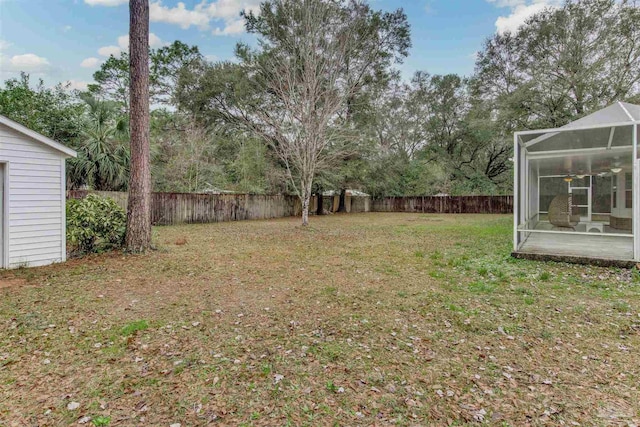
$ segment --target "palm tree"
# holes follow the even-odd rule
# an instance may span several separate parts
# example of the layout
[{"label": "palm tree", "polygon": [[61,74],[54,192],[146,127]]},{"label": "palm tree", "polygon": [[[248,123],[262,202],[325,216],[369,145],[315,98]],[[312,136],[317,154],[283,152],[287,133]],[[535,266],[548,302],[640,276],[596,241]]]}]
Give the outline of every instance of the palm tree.
[{"label": "palm tree", "polygon": [[102,191],[121,191],[127,189],[129,173],[130,156],[128,148],[128,125],[125,117],[120,115],[117,106],[114,102],[99,100],[89,95],[81,96],[86,105],[86,109],[77,147],[78,157],[70,161],[69,179],[72,188],[87,187]]}]

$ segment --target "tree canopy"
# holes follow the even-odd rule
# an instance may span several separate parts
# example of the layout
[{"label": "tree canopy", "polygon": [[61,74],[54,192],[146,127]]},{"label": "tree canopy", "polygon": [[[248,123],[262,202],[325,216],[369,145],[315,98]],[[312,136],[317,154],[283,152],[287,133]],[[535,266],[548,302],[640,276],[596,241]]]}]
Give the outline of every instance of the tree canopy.
[{"label": "tree canopy", "polygon": [[[229,191],[264,193],[297,193],[305,200],[313,192],[354,188],[376,195],[499,194],[512,192],[512,133],[517,130],[560,126],[619,100],[640,103],[640,10],[632,0],[570,0],[560,7],[548,8],[530,18],[518,31],[490,35],[478,53],[473,75],[433,75],[423,69],[408,78],[399,72],[399,64],[408,56],[411,42],[409,25],[404,11],[381,12],[373,4],[358,0],[273,0],[263,2],[258,12],[244,14],[246,29],[256,37],[256,43],[237,45],[234,61],[208,61],[197,48],[179,41],[150,51],[151,147],[153,189],[167,191]],[[107,59],[96,72],[87,96],[64,86],[47,87],[41,82],[32,82],[27,74],[6,81],[0,91],[0,113],[78,150],[81,156],[69,168],[70,185],[106,189],[125,189],[128,176],[129,57],[127,52]]]},{"label": "tree canopy", "polygon": [[75,138],[77,138],[81,130],[80,118],[83,110],[81,103],[69,90],[69,85],[59,84],[51,88],[46,87],[41,79],[35,85],[31,84],[30,76],[23,72],[19,78],[14,78],[4,81],[4,87],[0,87],[0,114],[5,116],[35,131],[43,134],[62,143],[73,146]]}]

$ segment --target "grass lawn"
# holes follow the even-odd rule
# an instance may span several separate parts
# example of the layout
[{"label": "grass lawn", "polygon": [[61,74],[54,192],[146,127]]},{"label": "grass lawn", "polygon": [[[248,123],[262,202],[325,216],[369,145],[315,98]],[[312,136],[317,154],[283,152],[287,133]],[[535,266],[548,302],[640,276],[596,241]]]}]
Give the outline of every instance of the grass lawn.
[{"label": "grass lawn", "polygon": [[88,426],[171,425],[348,425],[635,425],[640,423],[640,284],[634,271],[515,260],[510,258],[511,216],[472,215],[358,214],[312,218],[310,230],[298,228],[298,219],[161,227],[154,229],[158,250],[143,256],[104,254],[49,267],[0,272],[0,426],[77,425],[80,420]]}]

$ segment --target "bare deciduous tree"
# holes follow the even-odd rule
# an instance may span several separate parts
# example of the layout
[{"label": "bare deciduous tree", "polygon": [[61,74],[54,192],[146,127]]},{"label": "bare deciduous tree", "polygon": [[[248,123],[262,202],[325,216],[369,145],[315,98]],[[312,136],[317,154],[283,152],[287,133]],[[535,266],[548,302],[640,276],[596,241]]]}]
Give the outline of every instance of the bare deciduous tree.
[{"label": "bare deciduous tree", "polygon": [[246,46],[239,46],[238,52],[244,69],[254,83],[257,93],[250,102],[243,104],[236,102],[230,104],[225,96],[211,99],[225,115],[247,125],[251,130],[265,139],[285,166],[291,184],[302,201],[302,224],[306,226],[309,221],[309,209],[313,180],[318,172],[349,152],[350,141],[356,138],[344,123],[349,103],[361,88],[363,81],[380,63],[380,57],[386,53],[380,48],[371,48],[377,36],[383,44],[384,31],[371,25],[368,7],[345,7],[344,2],[321,0],[280,0],[263,3],[259,15],[246,14],[248,30],[261,35],[261,52],[250,52]]},{"label": "bare deciduous tree", "polygon": [[165,145],[164,152],[170,154],[168,160],[164,165],[165,169],[164,174],[166,179],[170,179],[174,188],[189,192],[200,192],[207,185],[206,181],[207,171],[216,167],[213,154],[215,148],[214,135],[193,122],[189,121],[184,125],[184,129],[166,132],[156,139]]}]

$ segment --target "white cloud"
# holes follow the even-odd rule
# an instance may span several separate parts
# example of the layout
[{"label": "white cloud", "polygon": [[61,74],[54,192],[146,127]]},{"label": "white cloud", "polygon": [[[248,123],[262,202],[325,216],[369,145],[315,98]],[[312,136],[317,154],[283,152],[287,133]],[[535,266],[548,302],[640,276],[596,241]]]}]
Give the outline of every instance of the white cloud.
[{"label": "white cloud", "polygon": [[162,41],[158,36],[153,33],[149,33],[149,46],[152,48],[156,48],[161,47],[167,44],[167,43]]},{"label": "white cloud", "polygon": [[97,67],[100,63],[100,59],[94,57],[91,57],[84,59],[80,64],[81,67],[86,68],[93,68]]},{"label": "white cloud", "polygon": [[84,0],[85,3],[91,6],[109,6],[107,7],[117,6],[128,3],[128,0]]},{"label": "white cloud", "polygon": [[0,51],[8,49],[11,45],[12,47],[12,43],[9,42],[5,40],[1,39],[0,40]]},{"label": "white cloud", "polygon": [[65,33],[71,30],[72,28],[72,26],[68,25],[67,25],[63,27],[63,32],[65,32]]},{"label": "white cloud", "polygon": [[207,6],[206,10],[208,15],[212,20],[223,21],[225,27],[213,29],[213,35],[231,35],[244,33],[245,29],[244,20],[239,16],[242,11],[249,11],[258,12],[260,0],[218,0]]},{"label": "white cloud", "polygon": [[525,23],[527,19],[540,12],[548,8],[553,8],[557,7],[561,4],[561,0],[486,0],[499,8],[509,8],[509,14],[505,16],[499,16],[495,21],[496,30],[500,35],[508,32],[515,32]]},{"label": "white cloud", "polygon": [[213,32],[214,35],[227,35],[240,34],[245,31],[245,24],[243,19],[239,19],[229,22],[227,22],[224,28],[220,29],[221,28],[216,28]]},{"label": "white cloud", "polygon": [[73,80],[69,80],[65,83],[69,85],[68,88],[70,90],[78,90],[83,91],[87,90],[87,89],[89,82],[83,81],[74,80],[72,79]]},{"label": "white cloud", "polygon": [[[112,55],[116,57],[120,56],[122,52],[127,52],[129,49],[129,35],[125,34],[117,38],[117,45],[111,45],[102,47],[98,50],[98,54],[102,56],[108,57]],[[167,43],[162,41],[157,35],[153,33],[149,33],[149,44],[151,48],[156,48],[161,47],[166,45]]]},{"label": "white cloud", "polygon": [[192,26],[205,30],[210,28],[212,21],[224,25],[212,31],[214,35],[223,35],[238,34],[244,32],[244,24],[240,17],[241,11],[258,11],[260,0],[219,0],[208,2],[204,0],[190,9],[182,2],[177,3],[175,7],[166,6],[162,4],[162,0],[154,1],[150,4],[150,20],[153,22],[162,22],[177,25],[184,29],[188,29]]},{"label": "white cloud", "polygon": [[[157,35],[153,33],[149,33],[149,46],[152,48],[159,48],[167,44],[161,40]],[[117,41],[119,49],[124,52],[129,50],[129,35],[123,35],[118,37]]]},{"label": "white cloud", "polygon": [[150,3],[150,22],[160,22],[177,25],[184,29],[188,29],[192,26],[203,28],[207,28],[210,19],[205,11],[206,3],[200,3],[192,10],[187,9],[184,3],[180,2],[173,8],[162,5],[161,1]]},{"label": "white cloud", "polygon": [[427,1],[424,7],[425,14],[426,13],[430,15],[434,13],[435,11],[432,2],[432,0],[428,0],[430,1]]},{"label": "white cloud", "polygon": [[45,73],[50,71],[51,67],[49,62],[46,58],[30,53],[26,54],[18,55],[13,56],[6,61],[6,70],[17,72],[22,71],[32,73]]},{"label": "white cloud", "polygon": [[[221,25],[213,31],[213,35],[225,35],[238,34],[244,32],[244,24],[239,17],[241,11],[257,11],[261,0],[202,0],[192,8],[187,7],[184,2],[180,1],[174,6],[163,5],[163,0],[151,0],[150,5],[150,22],[160,22],[179,26],[183,29],[187,29],[193,26],[205,31],[210,28],[212,21]],[[94,6],[116,6],[127,3],[129,0],[83,0],[87,4]]]},{"label": "white cloud", "polygon": [[237,20],[241,11],[246,10],[258,11],[260,1],[252,0],[218,0],[207,6],[207,12],[210,17],[227,20]]},{"label": "white cloud", "polygon": [[129,46],[129,35],[122,35],[124,36],[119,36],[117,40],[118,46],[120,49],[120,50],[124,51],[128,50]]},{"label": "white cloud", "polygon": [[56,70],[49,62],[46,58],[37,55],[33,53],[22,54],[10,56],[3,52],[13,45],[13,44],[4,40],[0,39],[0,74],[5,75],[10,75],[14,73],[25,72],[32,74],[50,74]]},{"label": "white cloud", "polygon": [[102,56],[108,57],[112,55],[116,57],[120,55],[121,51],[120,47],[112,45],[108,45],[110,46],[105,46],[98,49],[98,54]]},{"label": "white cloud", "polygon": [[548,5],[541,3],[526,5],[520,5],[514,8],[509,16],[502,16],[498,17],[495,24],[497,32],[501,34],[509,32],[515,32],[525,23],[527,19],[549,7]]}]

